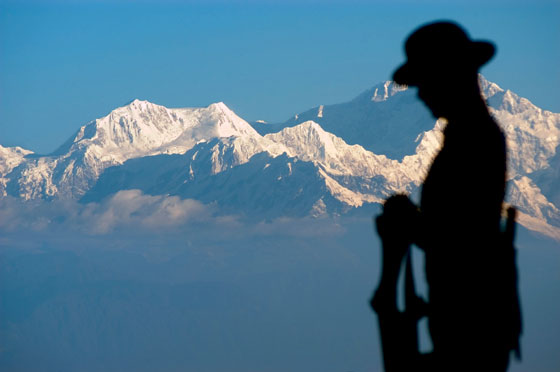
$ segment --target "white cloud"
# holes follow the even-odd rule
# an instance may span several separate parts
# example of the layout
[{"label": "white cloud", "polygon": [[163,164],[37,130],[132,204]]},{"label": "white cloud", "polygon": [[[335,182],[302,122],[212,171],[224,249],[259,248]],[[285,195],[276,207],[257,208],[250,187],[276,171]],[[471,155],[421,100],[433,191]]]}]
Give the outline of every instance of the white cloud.
[{"label": "white cloud", "polygon": [[184,224],[193,221],[202,221],[210,218],[212,208],[192,199],[181,199],[175,196],[166,196],[162,195],[154,196],[144,194],[139,190],[122,190],[100,203],[81,204],[74,201],[22,201],[9,197],[0,200],[0,229],[11,231],[24,230],[43,231],[61,228],[74,230],[90,234],[105,234],[115,230],[128,228],[150,230],[163,229]]},{"label": "white cloud", "polygon": [[299,218],[281,218],[264,221],[253,216],[241,217],[234,215],[224,215],[217,204],[204,204],[196,200],[166,195],[147,195],[136,189],[120,191],[100,202],[83,204],[70,200],[58,200],[44,201],[40,200],[24,201],[11,197],[0,198],[0,231],[13,232],[18,236],[35,232],[52,234],[59,237],[67,237],[74,233],[79,236],[106,235],[112,234],[113,238],[123,233],[133,236],[151,234],[150,238],[155,236],[172,235],[187,237],[193,236],[207,240],[237,240],[251,237],[278,236],[302,238],[333,236],[342,234],[345,230],[336,219],[307,217]]},{"label": "white cloud", "polygon": [[207,219],[210,215],[207,207],[200,202],[190,199],[183,200],[176,196],[166,196],[162,195],[154,196],[144,194],[139,190],[122,190],[100,204],[95,203],[87,204],[81,216],[91,223],[92,233],[107,233],[119,227],[131,227],[157,229],[184,224],[190,221]]}]

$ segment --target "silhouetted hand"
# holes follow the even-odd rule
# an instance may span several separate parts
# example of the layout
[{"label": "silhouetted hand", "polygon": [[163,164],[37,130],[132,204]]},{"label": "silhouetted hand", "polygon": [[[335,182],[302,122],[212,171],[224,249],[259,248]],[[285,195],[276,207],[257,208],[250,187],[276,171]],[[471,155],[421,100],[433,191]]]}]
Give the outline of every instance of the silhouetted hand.
[{"label": "silhouetted hand", "polygon": [[406,195],[398,194],[392,196],[385,201],[383,208],[383,213],[376,218],[376,225],[378,233],[384,245],[384,260],[390,257],[400,264],[404,256],[409,245],[415,241],[419,218],[419,212],[417,208]]},{"label": "silhouetted hand", "polygon": [[396,286],[401,264],[411,244],[415,241],[416,233],[418,229],[419,213],[417,208],[406,195],[398,194],[388,198],[383,207],[383,213],[379,216],[375,220],[378,233],[382,241],[382,274],[380,284],[371,303],[372,307],[378,311],[384,311],[381,309],[396,309]]}]

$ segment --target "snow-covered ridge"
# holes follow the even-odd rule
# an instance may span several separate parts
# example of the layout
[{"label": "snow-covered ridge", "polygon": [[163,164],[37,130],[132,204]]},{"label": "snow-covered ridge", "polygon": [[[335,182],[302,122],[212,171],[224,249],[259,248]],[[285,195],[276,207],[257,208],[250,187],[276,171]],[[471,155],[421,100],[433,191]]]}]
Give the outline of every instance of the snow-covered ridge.
[{"label": "snow-covered ridge", "polygon": [[32,151],[24,149],[20,147],[4,147],[0,145],[0,176],[6,175],[9,172],[23,161],[25,156],[33,153]]},{"label": "snow-covered ridge", "polygon": [[502,127],[508,141],[510,178],[520,175],[528,175],[535,171],[549,167],[548,160],[554,156],[560,143],[560,114],[541,109],[525,98],[519,96],[509,90],[504,90],[496,84],[489,82],[481,76],[479,80],[482,92],[487,100],[491,113]]},{"label": "snow-covered ridge", "polygon": [[394,175],[387,181],[396,181],[407,176],[400,171],[399,161],[389,159],[383,155],[377,155],[358,145],[349,145],[342,139],[323,130],[320,125],[312,121],[308,121],[293,127],[286,128],[279,132],[265,135],[264,137],[284,146],[288,149],[288,154],[301,160],[318,164],[333,176],[352,175],[369,178],[381,175],[389,176]]},{"label": "snow-covered ridge", "polygon": [[[166,192],[188,197],[211,195],[210,201],[230,204],[238,200],[263,212],[280,214],[297,209],[309,214],[340,213],[371,203],[378,203],[394,192],[413,192],[420,186],[432,160],[441,145],[444,121],[434,121],[418,101],[413,91],[389,81],[377,85],[345,104],[321,106],[305,112],[273,133],[261,135],[248,123],[220,102],[201,108],[168,108],[145,101],[135,100],[84,126],[56,152],[48,156],[36,156],[20,148],[0,148],[0,196],[10,195],[24,199],[80,198],[91,190],[111,166],[112,172],[101,180],[107,189],[95,192],[117,192],[122,187],[135,187],[151,193]],[[560,229],[560,210],[552,201],[560,200],[558,179],[551,176],[559,164],[560,114],[542,110],[526,99],[500,87],[480,76],[480,86],[492,113],[507,134],[509,149],[509,201],[519,207],[527,226],[547,234]],[[132,168],[137,176],[136,181],[126,181]],[[262,205],[278,206],[279,210],[273,212]],[[392,151],[393,156],[385,156],[392,150],[407,147],[405,151]],[[338,136],[326,130],[324,125],[338,132]],[[249,193],[242,188],[251,184]],[[134,166],[125,167],[135,158]],[[298,202],[301,209],[289,204]],[[165,156],[183,154],[178,158]]]},{"label": "snow-covered ridge", "polygon": [[198,143],[217,138],[225,138],[233,136],[252,138],[260,136],[249,124],[234,113],[222,102],[212,104],[205,108],[187,108],[171,109],[146,101],[134,100],[127,105],[116,109],[104,117],[93,121],[81,127],[73,139],[67,142],[64,148],[57,150],[54,155],[20,161],[19,167],[14,167],[10,185],[4,181],[7,193],[26,199],[59,197],[60,198],[76,198],[84,194],[94,184],[101,173],[108,167],[121,164],[130,159],[159,154],[178,154],[186,152]]},{"label": "snow-covered ridge", "polygon": [[74,140],[73,148],[87,147],[94,151],[101,157],[111,157],[114,162],[121,162],[130,158],[165,152],[170,153],[183,153],[189,149],[198,142],[216,138],[235,136],[253,136],[257,134],[253,128],[245,121],[237,116],[222,102],[212,104],[205,108],[187,108],[171,109],[145,101],[135,100],[129,104],[116,109],[106,116],[96,120],[81,128]]},{"label": "snow-covered ridge", "polygon": [[9,179],[5,177],[7,175],[16,167],[24,161],[24,157],[34,152],[24,149],[20,147],[4,147],[0,145],[0,197],[5,196],[6,194],[6,185]]},{"label": "snow-covered ridge", "polygon": [[374,88],[373,96],[371,97],[371,101],[377,102],[386,101],[390,97],[391,97],[398,93],[407,89],[407,86],[397,84],[392,81],[385,81],[382,87],[378,86]]}]

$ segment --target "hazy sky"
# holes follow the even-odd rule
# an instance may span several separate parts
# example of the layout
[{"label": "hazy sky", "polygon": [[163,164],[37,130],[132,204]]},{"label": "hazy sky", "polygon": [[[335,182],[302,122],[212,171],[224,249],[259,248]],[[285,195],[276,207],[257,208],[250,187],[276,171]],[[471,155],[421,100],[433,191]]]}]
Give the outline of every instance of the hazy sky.
[{"label": "hazy sky", "polygon": [[294,114],[320,104],[338,103],[349,100],[374,84],[390,78],[392,72],[404,59],[402,44],[407,35],[421,23],[442,18],[455,20],[464,25],[473,37],[492,40],[498,45],[498,54],[482,71],[488,79],[527,98],[542,108],[560,113],[560,21],[560,1],[522,1],[279,1],[6,1],[0,0],[0,144],[6,146],[18,145],[41,153],[53,151],[82,125],[135,98],[145,99],[169,107],[205,106],[221,100],[246,120],[284,121]]}]

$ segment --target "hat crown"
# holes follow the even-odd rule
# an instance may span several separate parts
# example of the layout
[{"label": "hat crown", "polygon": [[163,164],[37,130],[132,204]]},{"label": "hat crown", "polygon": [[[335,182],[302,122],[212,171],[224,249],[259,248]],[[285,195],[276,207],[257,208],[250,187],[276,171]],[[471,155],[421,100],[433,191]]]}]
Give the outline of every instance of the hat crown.
[{"label": "hat crown", "polygon": [[455,23],[447,21],[441,21],[422,26],[413,32],[408,38],[405,44],[405,52],[408,60],[393,73],[393,80],[399,84],[406,85],[418,85],[419,81],[434,78],[467,76],[465,74],[476,76],[475,72],[493,57],[496,49],[492,43],[485,41],[472,41],[462,27]]},{"label": "hat crown", "polygon": [[405,45],[405,51],[408,59],[425,58],[437,54],[442,53],[449,57],[468,53],[469,45],[472,42],[464,30],[456,24],[449,22],[437,22],[421,27],[411,34]]}]

